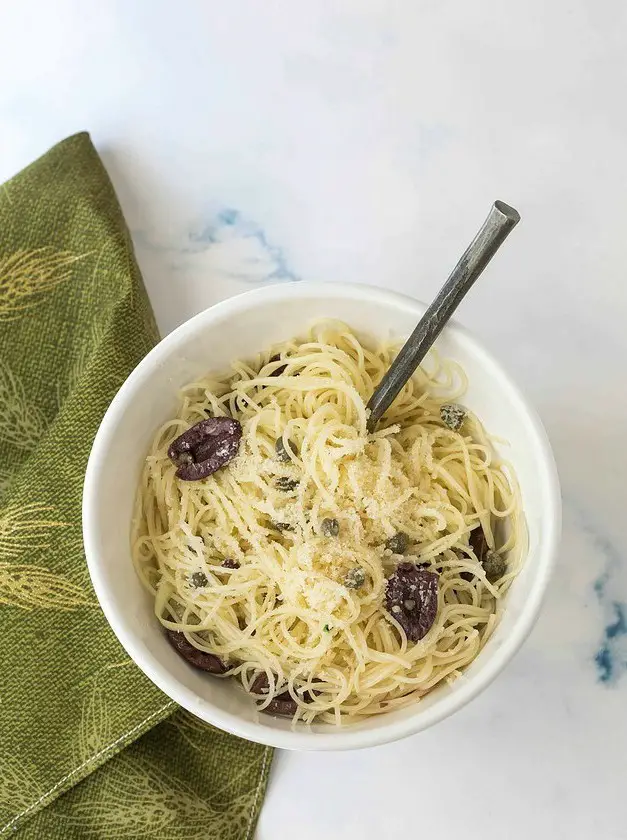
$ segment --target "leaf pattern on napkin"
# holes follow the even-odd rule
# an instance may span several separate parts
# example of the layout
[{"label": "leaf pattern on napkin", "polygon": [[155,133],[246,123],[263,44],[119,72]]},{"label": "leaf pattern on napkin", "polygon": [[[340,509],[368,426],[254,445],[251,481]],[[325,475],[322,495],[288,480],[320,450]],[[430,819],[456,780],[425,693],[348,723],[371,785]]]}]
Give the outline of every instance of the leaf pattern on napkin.
[{"label": "leaf pattern on napkin", "polygon": [[84,590],[91,593],[92,587],[80,527],[72,526],[58,533],[58,537],[55,541],[55,550],[63,553],[63,560],[58,563],[58,571],[69,576],[73,582]]},{"label": "leaf pattern on napkin", "polygon": [[101,344],[105,336],[105,325],[98,321],[94,321],[84,335],[82,343],[75,357],[72,362],[68,372],[68,384],[69,388],[73,388],[77,386],[81,378],[87,369],[90,359]]},{"label": "leaf pattern on napkin", "polygon": [[87,595],[84,589],[61,576],[55,574],[44,568],[35,566],[4,564],[0,563],[0,605],[7,605],[27,610],[35,608],[68,611],[84,606],[95,606],[95,602]]},{"label": "leaf pattern on napkin", "polygon": [[[160,338],[133,251],[131,239],[109,178],[86,132],[67,139],[0,188],[0,578],[0,672],[0,836],[56,840],[144,838],[158,840],[251,840],[273,751],[237,740],[187,715],[175,728],[162,722],[176,710],[123,653],[99,609],[90,585],[81,536],[81,485],[90,446],[107,405],[130,372]],[[24,656],[25,646],[36,644],[44,655]]]},{"label": "leaf pattern on napkin", "polygon": [[166,721],[166,725],[174,727],[185,741],[196,751],[201,749],[208,732],[213,728],[186,710],[180,710],[177,715],[173,716]]},{"label": "leaf pattern on napkin", "polygon": [[107,699],[101,685],[96,680],[83,700],[82,712],[77,734],[77,746],[74,758],[77,765],[89,760],[94,755],[107,748],[113,740],[111,711],[108,706]]},{"label": "leaf pattern on napkin", "polygon": [[13,477],[13,471],[3,466],[0,466],[0,495],[7,490],[10,484]]},{"label": "leaf pattern on napkin", "polygon": [[182,811],[191,822],[180,824],[180,836],[192,840],[201,829],[205,831],[212,814],[206,803],[183,783],[174,781],[160,770],[147,761],[129,761],[123,753],[111,766],[99,802],[85,803],[75,809],[70,821],[76,825],[98,825],[101,838],[136,837],[163,837],[174,829]]},{"label": "leaf pattern on napkin", "polygon": [[72,277],[72,266],[87,255],[76,255],[67,251],[55,250],[51,245],[32,250],[20,250],[0,257],[0,320],[12,320],[39,303],[44,295]]},{"label": "leaf pattern on napkin", "polygon": [[39,503],[31,503],[23,505],[11,505],[0,510],[0,561],[12,557],[20,556],[24,552],[48,547],[49,543],[45,538],[50,530],[61,527],[67,527],[69,523],[49,518],[45,515],[53,511],[53,508]]},{"label": "leaf pattern on napkin", "polygon": [[16,756],[8,755],[1,755],[0,760],[0,808],[13,808],[22,810],[41,795],[41,786],[33,770],[27,766],[25,762],[21,760]]},{"label": "leaf pattern on napkin", "polygon": [[65,576],[51,571],[43,566],[21,562],[14,562],[14,557],[22,560],[33,552],[38,556],[41,549],[47,548],[50,529],[67,527],[67,523],[46,516],[54,510],[37,502],[21,506],[13,505],[0,510],[0,605],[7,605],[27,610],[35,608],[52,609],[67,611],[95,604],[89,590],[73,582]]},{"label": "leaf pattern on napkin", "polygon": [[[54,822],[80,833],[80,837],[113,840],[120,838],[145,838],[149,840],[234,840],[249,836],[272,751],[266,748],[256,754],[252,761],[245,762],[234,772],[225,771],[222,782],[207,789],[201,780],[202,796],[180,777],[178,769],[187,770],[187,762],[182,763],[176,743],[164,737],[162,745],[169,743],[173,749],[167,762],[163,762],[163,752],[158,758],[143,754],[132,747],[117,755],[107,766],[107,771],[98,781],[98,796],[70,797],[62,802],[54,817]],[[90,678],[83,703],[77,743],[73,756],[76,762],[87,761],[111,748],[113,733],[111,722],[116,710],[108,701],[106,694],[110,688],[109,671],[133,664],[130,659],[124,659]],[[186,711],[180,710],[163,725],[172,726],[194,751],[206,753],[214,728]],[[260,780],[252,788],[247,784],[251,776]]]},{"label": "leaf pattern on napkin", "polygon": [[171,773],[167,774],[148,759],[130,758],[123,752],[109,765],[107,775],[97,800],[81,802],[73,808],[71,814],[59,814],[58,818],[67,824],[80,829],[84,838],[97,837],[101,840],[118,840],[122,838],[148,838],[156,840],[205,840],[210,837],[214,840],[234,840],[243,836],[251,822],[251,817],[258,794],[258,789],[253,789],[230,801],[228,810],[221,809],[218,802],[214,808],[209,798],[202,798],[190,787]]},{"label": "leaf pattern on napkin", "polygon": [[0,439],[19,448],[33,450],[46,429],[46,421],[40,409],[28,401],[22,382],[12,371],[8,364],[0,357]]}]

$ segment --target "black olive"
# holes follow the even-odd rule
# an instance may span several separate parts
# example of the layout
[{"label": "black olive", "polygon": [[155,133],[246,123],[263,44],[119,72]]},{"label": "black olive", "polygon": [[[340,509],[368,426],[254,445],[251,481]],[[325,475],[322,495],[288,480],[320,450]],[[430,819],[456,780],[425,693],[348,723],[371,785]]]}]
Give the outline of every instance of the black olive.
[{"label": "black olive", "polygon": [[399,564],[386,583],[385,604],[387,610],[403,628],[409,641],[416,642],[425,636],[433,624],[437,615],[438,603],[438,575],[432,572],[417,568],[415,564],[403,562]]},{"label": "black olive", "polygon": [[267,675],[264,671],[256,677],[251,686],[250,690],[252,694],[262,695],[267,696],[269,689],[269,683]]},{"label": "black olive", "polygon": [[184,633],[171,630],[166,630],[166,634],[170,643],[181,657],[185,659],[191,665],[201,670],[216,674],[220,674],[224,673],[228,670],[228,666],[216,655],[199,650],[188,641]]},{"label": "black olive", "polygon": [[[269,704],[261,711],[267,714],[271,714],[279,716],[290,717],[294,716],[298,707],[296,702],[287,690],[273,697]],[[252,694],[260,696],[262,698],[266,698],[269,690],[269,683],[266,673],[260,673],[256,678],[253,683],[250,690]],[[309,692],[305,692],[303,696],[304,702],[311,702],[314,696]]]},{"label": "black olive", "polygon": [[470,545],[479,561],[482,562],[488,550],[487,541],[482,527],[480,526],[471,532],[469,540]]},{"label": "black olive", "polygon": [[[282,375],[288,365],[284,364],[276,368],[273,372],[268,375],[273,377]],[[272,356],[269,360],[269,362],[276,362],[280,360],[281,356],[278,354]]]},{"label": "black olive", "polygon": [[237,455],[242,432],[240,423],[232,418],[222,417],[210,417],[194,425],[174,440],[168,449],[168,456],[177,467],[176,477],[186,481],[196,481],[207,477],[230,462]]}]

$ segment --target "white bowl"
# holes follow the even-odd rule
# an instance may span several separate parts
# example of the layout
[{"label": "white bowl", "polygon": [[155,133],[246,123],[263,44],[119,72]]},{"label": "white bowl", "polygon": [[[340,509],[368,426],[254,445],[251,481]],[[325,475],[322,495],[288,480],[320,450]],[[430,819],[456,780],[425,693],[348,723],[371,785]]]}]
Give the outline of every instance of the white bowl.
[{"label": "white bowl", "polygon": [[560,530],[561,504],[557,474],[549,442],[536,414],[501,367],[464,328],[451,323],[436,342],[441,354],[460,362],[469,377],[469,391],[464,399],[492,433],[510,442],[502,452],[513,465],[520,483],[528,533],[528,553],[522,570],[509,591],[502,621],[478,657],[452,686],[442,685],[412,706],[342,728],[325,725],[292,728],[291,722],[258,713],[249,698],[230,681],[216,679],[187,665],[168,644],[153,611],[153,602],[141,586],[131,561],[129,541],[131,519],[140,470],[156,427],[176,413],[179,388],[209,371],[226,368],[233,359],[250,356],[271,343],[298,335],[314,320],[330,316],[345,321],[361,335],[380,338],[409,335],[426,307],[407,297],[384,290],[359,285],[296,283],[265,287],[228,300],[197,315],[165,338],[132,372],[112,402],[96,436],[86,472],[83,505],[84,542],[90,574],[104,614],[129,656],[164,693],[196,716],[224,730],[257,742],[287,749],[316,750],[359,748],[392,741],[417,732],[447,717],[481,692],[513,657],[534,624],[550,574]]}]

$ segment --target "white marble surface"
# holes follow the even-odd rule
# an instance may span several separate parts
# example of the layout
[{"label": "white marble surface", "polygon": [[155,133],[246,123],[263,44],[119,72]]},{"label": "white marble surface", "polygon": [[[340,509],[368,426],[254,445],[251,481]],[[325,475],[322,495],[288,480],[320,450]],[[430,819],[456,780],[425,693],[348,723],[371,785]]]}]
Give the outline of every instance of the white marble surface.
[{"label": "white marble surface", "polygon": [[626,471],[627,255],[627,8],[621,0],[529,0],[518,4],[489,0],[189,0],[175,4],[164,0],[55,0],[0,0],[0,181],[65,135],[89,129],[119,190],[160,325],[164,333],[201,308],[255,283],[302,278],[358,280],[396,288],[429,299],[497,196],[517,206],[524,220],[459,314],[501,358],[535,402],[554,442],[564,489],[565,531],[559,564],[540,623],[519,656],[488,692],[451,720],[401,743],[356,754],[278,754],[258,830],[260,840],[405,838],[625,840],[627,823],[623,800],[627,779]]}]

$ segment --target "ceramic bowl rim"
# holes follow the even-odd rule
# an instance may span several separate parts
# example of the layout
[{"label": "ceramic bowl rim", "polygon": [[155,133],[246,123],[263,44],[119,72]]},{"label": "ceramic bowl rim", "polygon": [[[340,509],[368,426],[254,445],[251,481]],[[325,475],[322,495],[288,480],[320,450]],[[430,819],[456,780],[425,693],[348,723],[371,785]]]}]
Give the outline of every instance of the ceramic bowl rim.
[{"label": "ceramic bowl rim", "polygon": [[542,539],[537,547],[536,570],[525,605],[511,631],[494,653],[488,663],[466,680],[464,685],[413,717],[387,721],[382,715],[380,725],[371,729],[347,728],[336,730],[308,732],[298,728],[289,731],[270,728],[219,709],[204,699],[200,705],[198,695],[183,685],[146,651],[134,633],[128,631],[123,620],[123,612],[110,593],[105,579],[95,536],[97,529],[99,476],[118,422],[143,382],[157,366],[165,362],[191,336],[226,318],[237,319],[238,314],[259,302],[315,297],[331,301],[335,298],[366,300],[384,307],[402,307],[419,317],[426,307],[410,296],[377,287],[348,283],[297,282],[264,286],[224,300],[190,318],[160,341],[142,360],[127,378],[110,404],[94,440],[85,475],[83,498],[83,532],[86,557],[93,585],[105,617],[125,650],[143,672],[169,697],[182,707],[223,730],[256,742],[282,748],[301,750],[337,750],[361,748],[391,742],[426,729],[454,713],[483,691],[510,661],[530,632],[537,618],[554,563],[561,530],[561,497],[554,457],[544,428],[535,410],[500,364],[465,327],[451,320],[445,329],[454,332],[461,347],[469,349],[487,375],[493,376],[523,419],[527,438],[532,444],[547,507],[543,512]]}]

